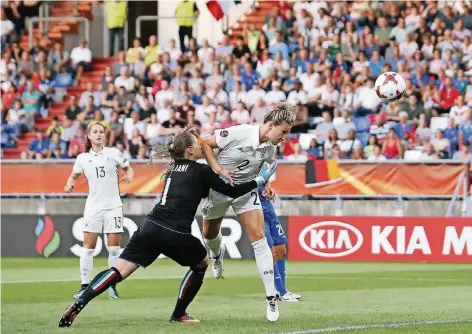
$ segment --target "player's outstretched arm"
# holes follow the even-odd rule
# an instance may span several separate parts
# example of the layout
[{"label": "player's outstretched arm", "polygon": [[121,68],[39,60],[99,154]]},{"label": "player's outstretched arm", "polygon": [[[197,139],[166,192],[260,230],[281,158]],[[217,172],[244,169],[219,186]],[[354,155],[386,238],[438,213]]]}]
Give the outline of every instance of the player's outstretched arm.
[{"label": "player's outstretched arm", "polygon": [[203,153],[207,162],[212,168],[215,172],[227,179],[230,184],[234,183],[233,182],[232,177],[232,171],[228,171],[223,169],[219,164],[213,150],[219,148],[216,141],[216,137],[217,136],[213,135],[202,142],[201,146]]},{"label": "player's outstretched arm", "polygon": [[67,193],[73,192],[76,181],[80,176],[82,174],[79,174],[72,172],[68,179],[65,187],[64,190]]},{"label": "player's outstretched arm", "polygon": [[214,172],[206,166],[203,173],[203,181],[212,189],[223,194],[232,198],[236,198],[241,196],[253,190],[260,185],[265,184],[273,174],[276,169],[277,163],[275,160],[272,164],[264,163],[257,177],[252,181],[233,186],[228,183],[228,181]]},{"label": "player's outstretched arm", "polygon": [[132,165],[128,165],[128,166],[123,168],[124,172],[124,174],[122,178],[122,181],[126,183],[130,183],[132,180],[134,176],[134,171],[131,166]]}]

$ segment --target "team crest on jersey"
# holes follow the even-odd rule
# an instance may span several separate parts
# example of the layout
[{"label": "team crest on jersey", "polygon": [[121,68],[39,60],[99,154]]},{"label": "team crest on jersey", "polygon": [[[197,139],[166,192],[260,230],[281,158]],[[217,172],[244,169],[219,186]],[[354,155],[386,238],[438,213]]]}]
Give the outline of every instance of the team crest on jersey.
[{"label": "team crest on jersey", "polygon": [[267,149],[265,148],[261,151],[260,155],[261,153],[261,158],[264,159],[266,157],[267,153]]},{"label": "team crest on jersey", "polygon": [[203,216],[208,216],[209,212],[209,207],[204,207],[203,206],[202,211]]},{"label": "team crest on jersey", "polygon": [[223,130],[220,132],[220,136],[223,137],[227,137],[229,134],[227,130]]}]

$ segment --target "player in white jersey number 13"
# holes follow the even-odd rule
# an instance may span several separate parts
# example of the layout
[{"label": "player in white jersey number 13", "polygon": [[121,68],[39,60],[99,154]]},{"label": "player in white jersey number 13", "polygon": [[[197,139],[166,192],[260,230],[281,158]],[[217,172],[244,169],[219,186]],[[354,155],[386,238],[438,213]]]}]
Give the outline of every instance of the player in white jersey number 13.
[{"label": "player in white jersey number 13", "polygon": [[[285,103],[279,103],[275,109],[266,114],[263,125],[241,125],[222,130],[218,130],[202,144],[203,152],[207,161],[216,172],[235,184],[239,184],[251,179],[257,174],[262,163],[274,159],[277,145],[287,139],[291,128],[295,120],[295,116],[292,105]],[[274,272],[272,252],[267,242],[264,232],[264,218],[257,188],[253,191],[234,200],[215,191],[210,191],[209,196],[203,201],[203,214],[204,218],[203,235],[211,254],[213,274],[216,278],[221,278],[223,270],[222,263],[225,252],[224,244],[222,244],[221,225],[222,220],[231,205],[247,232],[254,250],[257,267],[262,279],[265,288],[266,296],[267,318],[271,321],[276,321],[279,317],[274,280]],[[264,194],[267,198],[274,198],[275,194],[267,182]],[[215,157],[214,149],[219,149]]]},{"label": "player in white jersey number 13", "polygon": [[[84,173],[88,183],[89,191],[84,211],[83,224],[83,247],[80,259],[81,288],[73,297],[77,299],[87,287],[90,281],[93,267],[93,255],[98,236],[102,232],[107,235],[107,249],[109,253],[108,264],[110,268],[120,255],[120,244],[124,221],[123,212],[123,204],[120,197],[119,182],[119,168],[124,169],[123,182],[130,183],[133,177],[133,171],[128,160],[115,148],[104,147],[105,135],[105,128],[102,124],[94,122],[89,124],[85,152],[80,154],[77,158],[70,176],[65,187],[65,192],[72,192],[77,179]],[[118,295],[115,286],[109,288],[109,295],[111,299],[117,299]]]}]

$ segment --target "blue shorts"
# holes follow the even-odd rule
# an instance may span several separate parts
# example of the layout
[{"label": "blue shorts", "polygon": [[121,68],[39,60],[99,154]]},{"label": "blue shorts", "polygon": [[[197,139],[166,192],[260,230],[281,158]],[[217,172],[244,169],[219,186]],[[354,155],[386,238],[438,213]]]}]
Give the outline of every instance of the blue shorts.
[{"label": "blue shorts", "polygon": [[265,226],[265,234],[270,248],[287,243],[287,238],[284,231],[282,226],[276,214],[272,204],[270,200],[266,200],[262,195],[263,187],[259,187],[259,195],[261,203],[263,210]]}]

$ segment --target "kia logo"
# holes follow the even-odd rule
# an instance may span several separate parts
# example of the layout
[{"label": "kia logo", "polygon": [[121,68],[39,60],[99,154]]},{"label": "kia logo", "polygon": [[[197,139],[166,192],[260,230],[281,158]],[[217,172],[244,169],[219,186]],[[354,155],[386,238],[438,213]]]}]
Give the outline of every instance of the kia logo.
[{"label": "kia logo", "polygon": [[309,225],[300,232],[299,239],[299,243],[304,250],[311,254],[322,257],[334,258],[346,256],[355,252],[360,248],[363,242],[363,235],[358,229],[346,223],[335,221],[324,221]]}]

